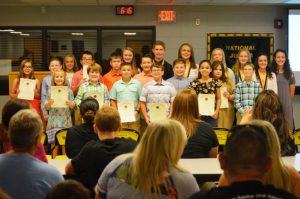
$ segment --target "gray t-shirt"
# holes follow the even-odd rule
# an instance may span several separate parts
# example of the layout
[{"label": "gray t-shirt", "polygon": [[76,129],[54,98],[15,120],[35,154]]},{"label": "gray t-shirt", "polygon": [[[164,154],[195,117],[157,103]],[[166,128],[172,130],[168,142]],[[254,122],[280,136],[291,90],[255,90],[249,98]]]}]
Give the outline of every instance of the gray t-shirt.
[{"label": "gray t-shirt", "polygon": [[[130,164],[131,160],[123,156],[119,156],[113,160],[105,169],[102,173],[97,184],[96,189],[98,188],[106,192],[107,199],[136,199],[147,198],[139,191],[134,189],[132,186],[122,179],[120,179],[120,175],[122,178],[122,171],[120,174],[118,169],[123,165],[127,165]],[[172,181],[172,182],[176,190],[178,199],[182,199],[189,198],[191,195],[199,190],[198,184],[192,174],[186,172],[180,171],[174,169],[170,172]],[[167,195],[162,195],[162,199],[171,198]],[[155,195],[152,196],[155,198]]]},{"label": "gray t-shirt", "polygon": [[63,180],[62,175],[53,167],[39,160],[28,154],[13,153],[0,154],[0,188],[14,199],[44,199],[49,190],[55,185]]}]

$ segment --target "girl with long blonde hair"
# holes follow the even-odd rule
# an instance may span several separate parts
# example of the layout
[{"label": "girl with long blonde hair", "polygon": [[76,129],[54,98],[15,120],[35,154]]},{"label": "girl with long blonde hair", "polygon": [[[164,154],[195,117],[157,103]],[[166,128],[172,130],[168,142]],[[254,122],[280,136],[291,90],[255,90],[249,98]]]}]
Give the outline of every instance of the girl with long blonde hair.
[{"label": "girl with long blonde hair", "polygon": [[96,186],[96,198],[153,198],[188,198],[193,193],[200,189],[199,188],[193,175],[185,171],[177,165],[182,153],[187,139],[184,127],[177,121],[169,119],[161,121],[157,121],[150,124],[146,130],[141,140],[133,154],[122,155],[113,160],[105,169],[102,173]]}]

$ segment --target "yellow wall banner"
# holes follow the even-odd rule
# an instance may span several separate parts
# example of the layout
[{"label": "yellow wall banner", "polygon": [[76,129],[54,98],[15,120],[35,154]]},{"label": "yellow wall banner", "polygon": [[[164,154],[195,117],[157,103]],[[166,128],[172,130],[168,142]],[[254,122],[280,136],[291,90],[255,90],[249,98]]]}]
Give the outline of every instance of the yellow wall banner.
[{"label": "yellow wall banner", "polygon": [[226,63],[228,67],[232,67],[236,61],[237,55],[240,49],[244,49],[245,48],[249,50],[251,54],[252,58],[252,63],[259,52],[263,52],[269,54],[269,61],[273,59],[274,43],[274,33],[207,33],[207,58],[210,59],[211,57],[211,52],[216,48],[223,48],[226,58]]}]

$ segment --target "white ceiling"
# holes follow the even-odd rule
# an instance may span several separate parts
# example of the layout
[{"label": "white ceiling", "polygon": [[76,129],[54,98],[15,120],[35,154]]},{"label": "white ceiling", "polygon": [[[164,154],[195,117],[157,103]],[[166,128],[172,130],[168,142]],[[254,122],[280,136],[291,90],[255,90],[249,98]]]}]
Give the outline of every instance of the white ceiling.
[{"label": "white ceiling", "polygon": [[0,6],[76,6],[84,5],[103,6],[126,5],[281,5],[300,4],[300,0],[0,0]]}]

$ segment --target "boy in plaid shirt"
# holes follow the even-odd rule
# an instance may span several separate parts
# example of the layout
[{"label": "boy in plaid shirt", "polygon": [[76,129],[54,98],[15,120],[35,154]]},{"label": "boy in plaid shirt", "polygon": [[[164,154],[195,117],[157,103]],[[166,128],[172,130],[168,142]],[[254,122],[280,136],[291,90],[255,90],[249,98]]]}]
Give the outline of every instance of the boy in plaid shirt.
[{"label": "boy in plaid shirt", "polygon": [[244,80],[240,82],[237,84],[235,89],[234,104],[235,108],[238,110],[236,115],[237,119],[237,124],[239,124],[241,119],[241,118],[245,112],[252,111],[252,110],[256,96],[261,92],[261,85],[257,82],[252,80],[252,76],[254,71],[254,65],[251,63],[246,63],[243,69],[244,73]]}]

